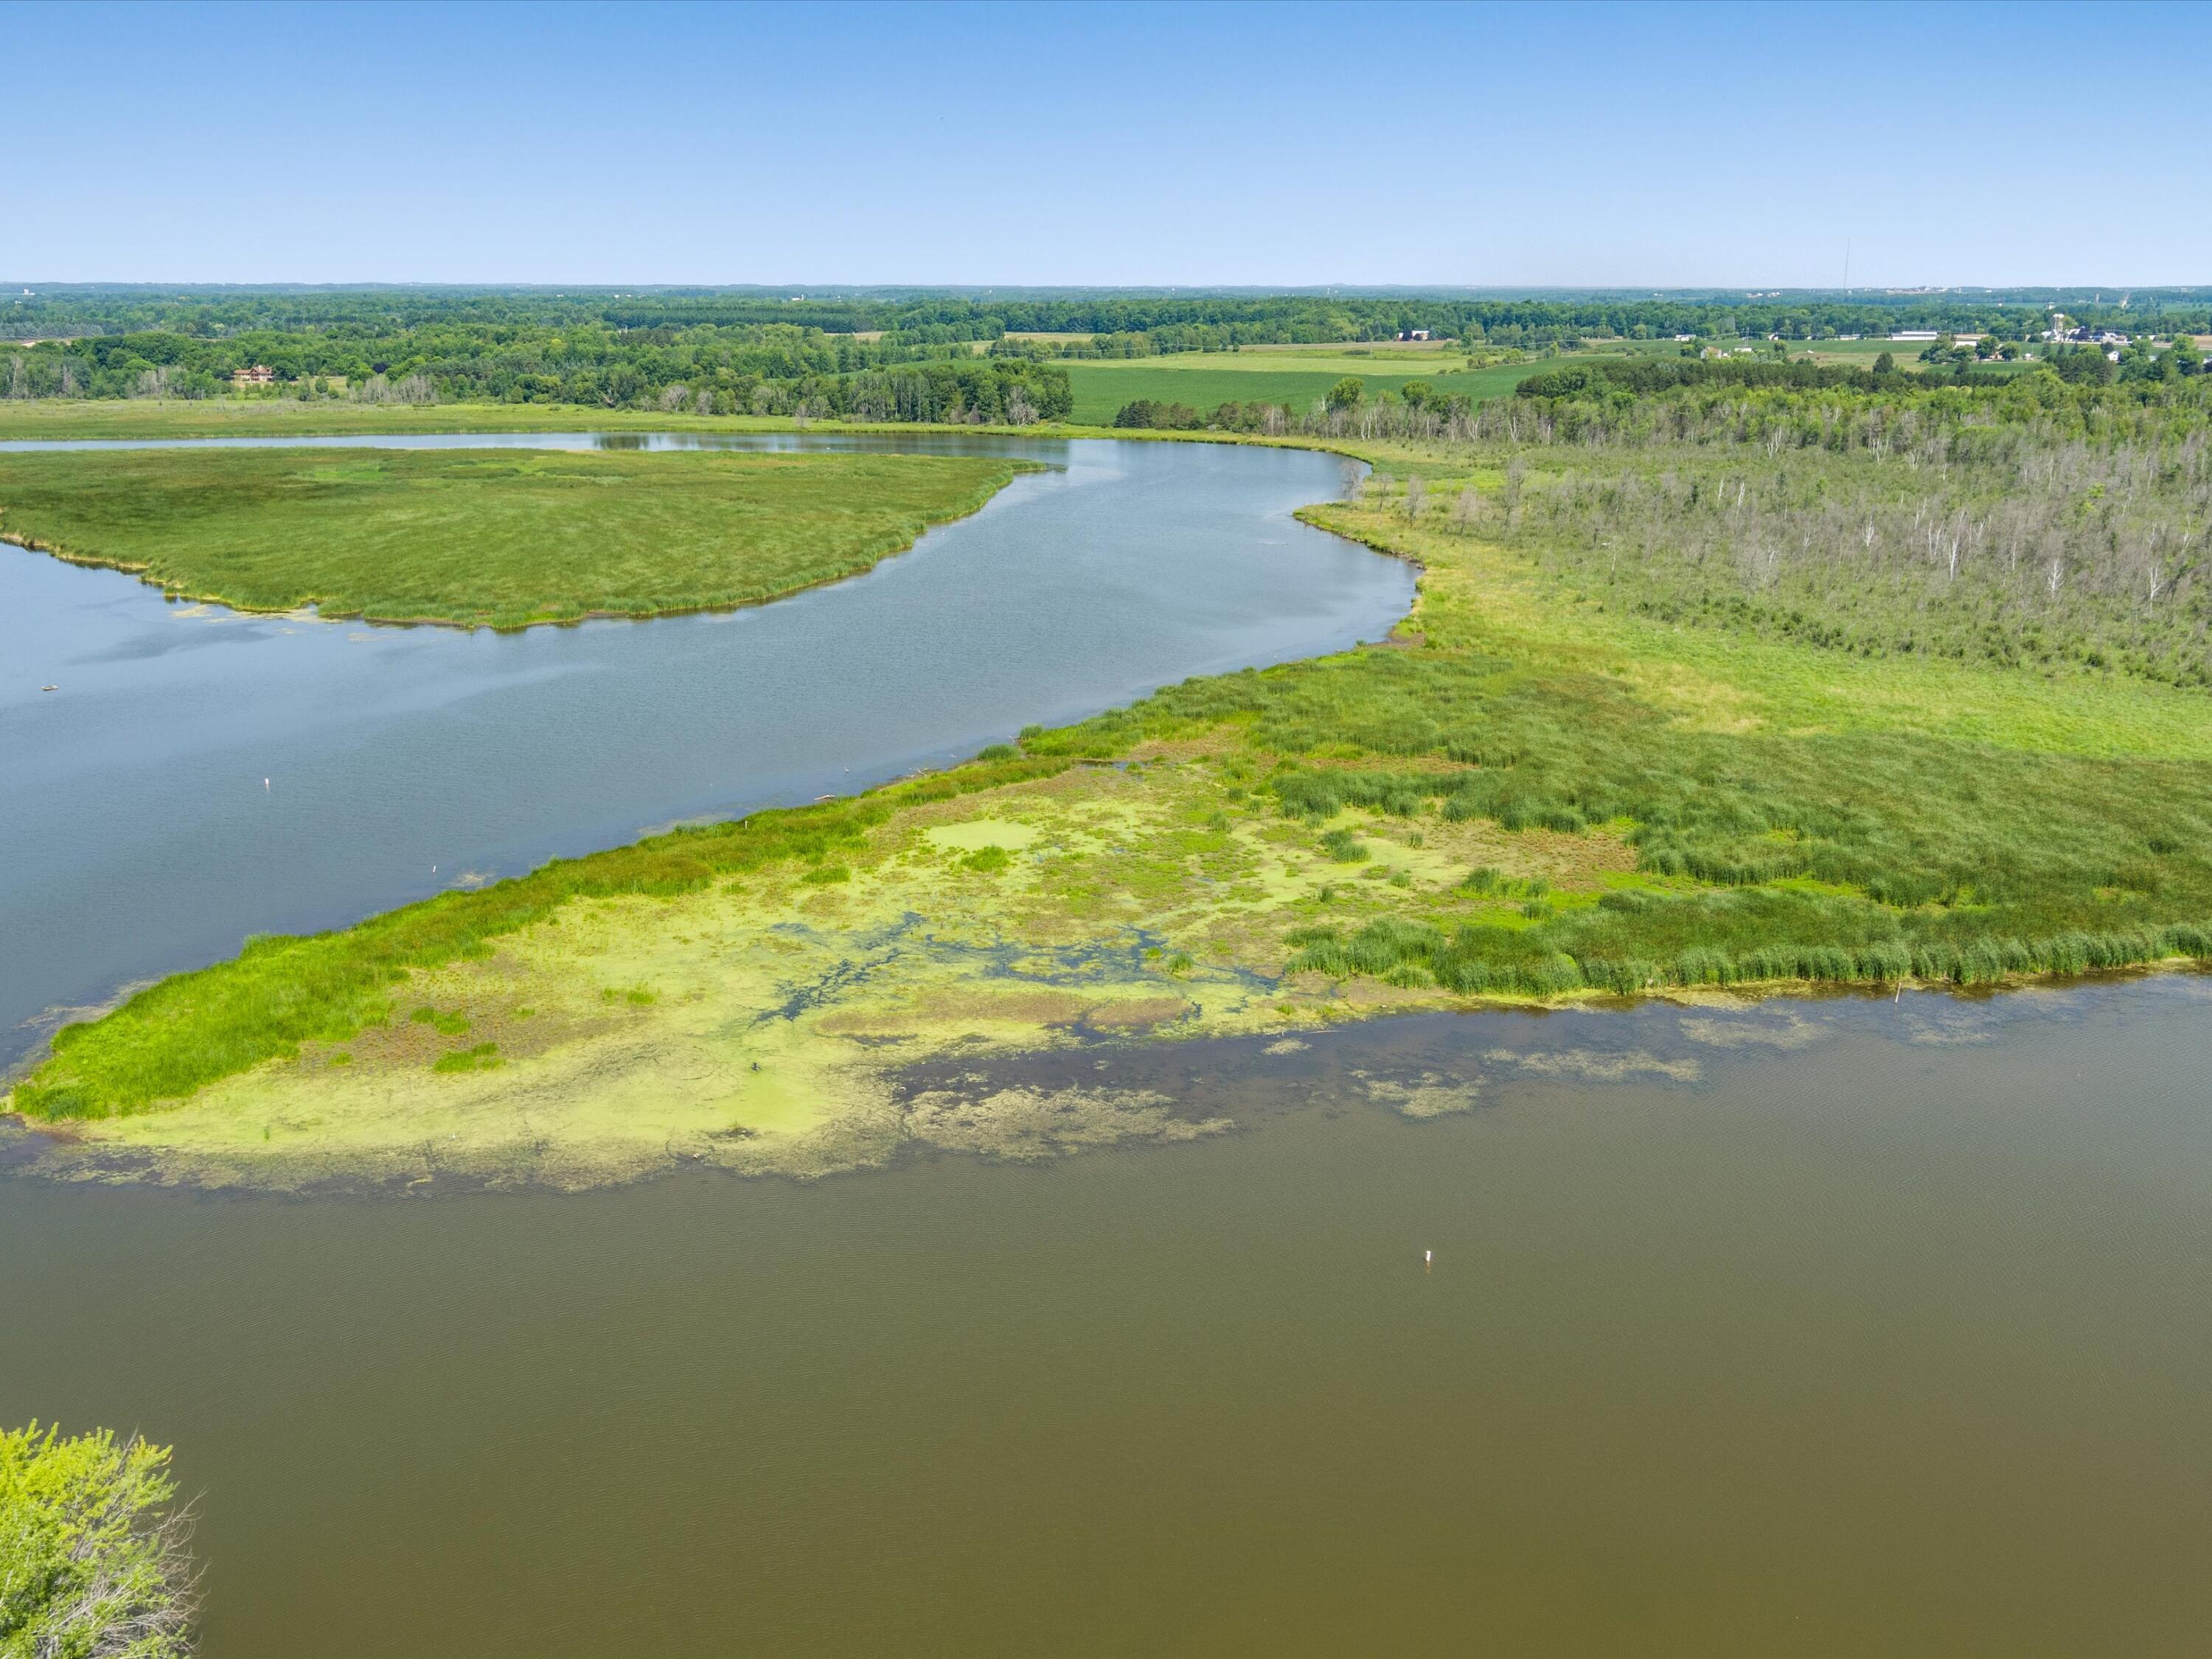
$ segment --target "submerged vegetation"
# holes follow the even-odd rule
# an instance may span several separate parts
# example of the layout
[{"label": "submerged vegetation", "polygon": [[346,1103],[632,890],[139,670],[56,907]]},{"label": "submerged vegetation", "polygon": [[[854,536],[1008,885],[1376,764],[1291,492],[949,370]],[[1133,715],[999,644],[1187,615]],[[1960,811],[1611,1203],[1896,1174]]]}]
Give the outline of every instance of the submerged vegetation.
[{"label": "submerged vegetation", "polygon": [[758,603],[859,571],[910,545],[928,526],[972,514],[1029,464],[1000,459],[843,454],[604,453],[249,449],[16,453],[0,456],[0,536],[71,560],[133,570],[173,595],[268,611],[317,605],[326,616],[508,628],[600,614],[637,617]]},{"label": "submerged vegetation", "polygon": [[1762,385],[1695,378],[1650,394],[1583,386],[1468,410],[1346,395],[1315,421],[1376,468],[1356,496],[1304,516],[1423,567],[1420,604],[1391,643],[1278,668],[1195,679],[1073,727],[1030,730],[965,767],[842,801],[678,831],[313,938],[255,940],[237,960],[162,981],[100,1020],[65,1027],[12,1102],[33,1118],[79,1120],[90,1146],[194,1146],[249,1163],[276,1129],[417,1158],[428,1125],[464,1121],[485,1147],[619,1144],[628,1169],[682,1153],[750,1168],[820,1168],[877,1158],[916,1128],[883,1079],[899,1061],[975,1042],[1033,1046],[1139,1030],[1263,1030],[1424,1002],[1796,984],[1982,983],[2212,955],[2212,740],[2201,558],[2209,505],[2203,381],[2099,387],[2036,373],[2001,386]]}]

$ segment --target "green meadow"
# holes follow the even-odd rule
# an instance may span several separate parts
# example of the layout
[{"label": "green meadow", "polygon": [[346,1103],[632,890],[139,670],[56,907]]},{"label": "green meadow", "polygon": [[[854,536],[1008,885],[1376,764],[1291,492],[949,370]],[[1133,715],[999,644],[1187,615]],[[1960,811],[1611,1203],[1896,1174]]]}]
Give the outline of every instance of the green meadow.
[{"label": "green meadow", "polygon": [[927,526],[975,512],[1027,464],[990,459],[834,454],[789,455],[252,449],[204,451],[35,452],[0,455],[0,536],[75,562],[130,570],[173,595],[261,611],[316,605],[325,616],[510,628],[602,615],[638,617],[757,603],[857,572],[909,545]]},{"label": "green meadow", "polygon": [[595,409],[545,404],[452,402],[422,405],[356,404],[332,399],[298,400],[228,396],[194,399],[0,398],[0,441],[85,441],[458,433],[738,430],[789,430],[791,422],[749,416],[712,416],[682,411]]}]

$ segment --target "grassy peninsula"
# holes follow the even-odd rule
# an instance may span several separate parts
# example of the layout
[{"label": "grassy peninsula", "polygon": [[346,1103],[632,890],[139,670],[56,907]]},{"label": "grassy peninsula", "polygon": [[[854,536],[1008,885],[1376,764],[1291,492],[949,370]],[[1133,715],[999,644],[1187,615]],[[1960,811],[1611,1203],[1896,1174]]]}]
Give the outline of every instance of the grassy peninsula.
[{"label": "grassy peninsula", "polygon": [[1358,498],[1308,508],[1310,520],[1423,567],[1419,605],[1392,641],[1330,658],[1184,683],[1128,708],[852,799],[683,830],[311,938],[257,940],[240,958],[158,984],[100,1021],[68,1027],[12,1097],[16,1111],[73,1126],[63,1161],[142,1158],[175,1178],[309,1181],[354,1169],[587,1183],[693,1160],[801,1173],[877,1161],[914,1142],[1008,1152],[1186,1132],[1146,1100],[955,1101],[901,1095],[896,1068],[909,1060],[1140,1032],[1276,1033],[1386,1009],[1747,987],[1958,985],[2212,957],[2212,723],[2201,532],[2212,496],[2201,389],[2125,393],[2033,374],[1998,389],[1697,384],[1643,398],[1599,386],[1507,402],[1448,425],[1403,408],[1347,411],[1339,443],[1375,464]]},{"label": "grassy peninsula", "polygon": [[927,526],[974,513],[1027,464],[994,459],[880,455],[244,449],[0,453],[0,537],[76,562],[131,570],[173,595],[261,611],[317,605],[325,616],[508,628],[600,615],[638,617],[755,604],[859,571],[909,545]]}]

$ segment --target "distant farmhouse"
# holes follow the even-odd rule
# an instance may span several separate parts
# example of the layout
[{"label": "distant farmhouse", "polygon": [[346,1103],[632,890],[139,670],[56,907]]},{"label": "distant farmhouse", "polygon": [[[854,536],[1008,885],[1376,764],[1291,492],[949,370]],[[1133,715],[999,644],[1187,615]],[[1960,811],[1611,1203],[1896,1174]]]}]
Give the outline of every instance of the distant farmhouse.
[{"label": "distant farmhouse", "polygon": [[2086,325],[2061,332],[2052,330],[2045,337],[2062,340],[2068,343],[2112,347],[2125,347],[2131,337],[2109,329],[2094,329]]},{"label": "distant farmhouse", "polygon": [[2082,325],[2068,328],[2069,319],[2063,313],[2053,313],[2052,327],[2044,331],[2041,337],[2057,343],[2104,346],[2109,348],[2127,346],[2130,337],[2111,330]]},{"label": "distant farmhouse", "polygon": [[234,387],[266,386],[273,384],[276,377],[272,370],[265,365],[258,364],[234,370],[232,378]]},{"label": "distant farmhouse", "polygon": [[1426,329],[1410,329],[1399,331],[1396,337],[1401,341],[1425,342],[1432,338],[1432,331]]}]

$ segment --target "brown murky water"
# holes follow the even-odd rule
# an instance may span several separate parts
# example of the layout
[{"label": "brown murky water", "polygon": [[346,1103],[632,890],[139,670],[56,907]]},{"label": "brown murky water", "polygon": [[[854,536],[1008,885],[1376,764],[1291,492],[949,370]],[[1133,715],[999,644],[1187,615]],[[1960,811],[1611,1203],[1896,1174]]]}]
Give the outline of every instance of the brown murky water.
[{"label": "brown murky water", "polygon": [[2179,1655],[2202,1652],[2212,1619],[2212,981],[2177,976],[1966,1003],[1943,998],[1392,1021],[1272,1054],[1257,1043],[1085,1051],[1002,1074],[1154,1087],[1244,1129],[1192,1145],[1011,1168],[951,1158],[810,1186],[697,1179],[593,1194],[290,1202],[0,1185],[0,1417],[134,1426],[173,1443],[204,1516],[208,1659],[785,1655]]}]

